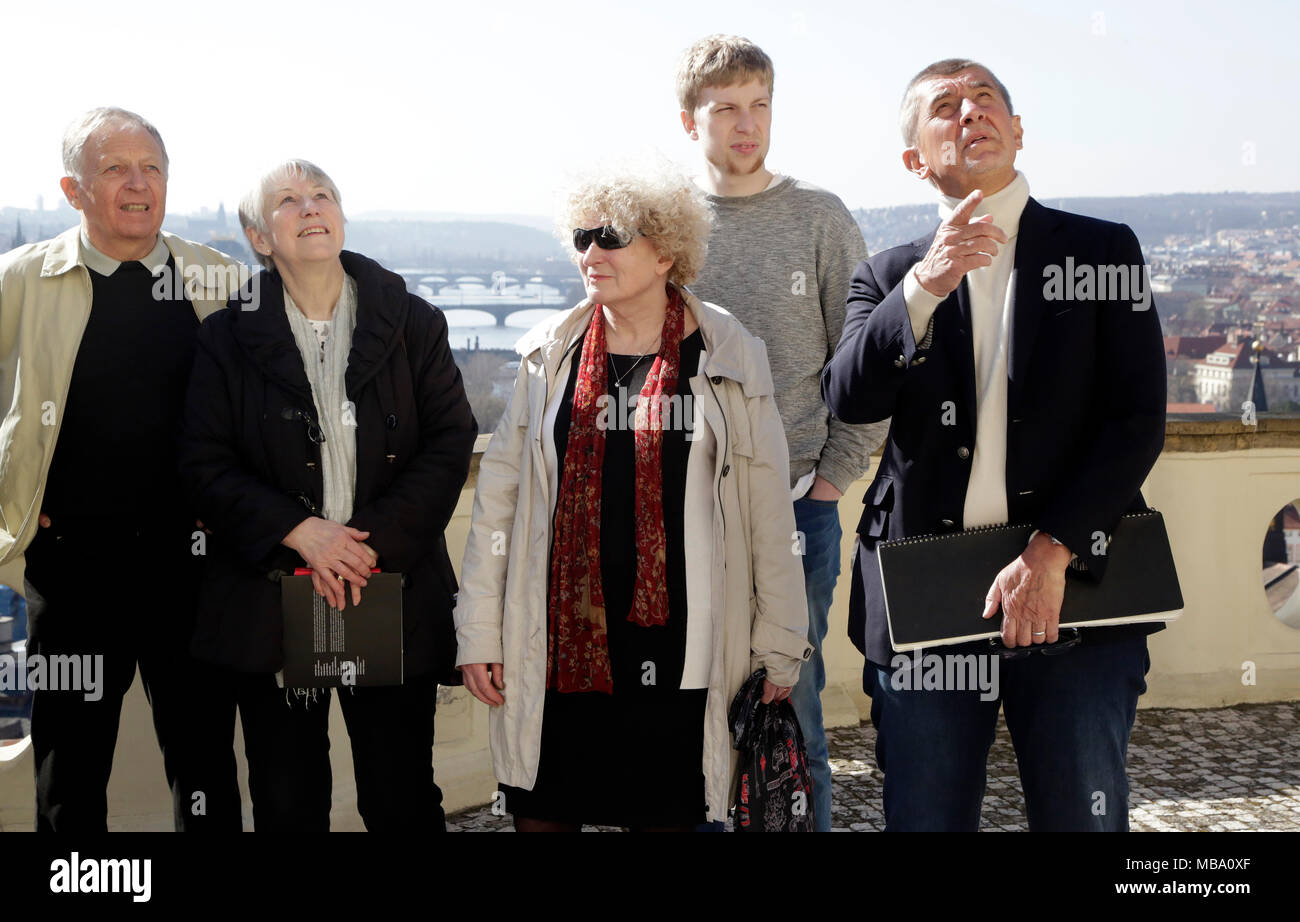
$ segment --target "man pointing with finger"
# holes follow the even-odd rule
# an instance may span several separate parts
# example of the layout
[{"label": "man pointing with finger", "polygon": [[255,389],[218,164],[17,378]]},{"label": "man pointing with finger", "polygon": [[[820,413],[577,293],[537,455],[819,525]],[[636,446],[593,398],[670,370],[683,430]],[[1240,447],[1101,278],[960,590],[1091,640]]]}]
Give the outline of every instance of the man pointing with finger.
[{"label": "man pointing with finger", "polygon": [[[1165,370],[1160,326],[1150,303],[1116,299],[1090,285],[1059,301],[1045,281],[1067,261],[1094,269],[1142,266],[1141,250],[1129,227],[1045,208],[1030,197],[1026,178],[1014,168],[1023,133],[1006,89],[988,69],[970,60],[949,59],[930,65],[913,78],[903,98],[904,167],[941,192],[940,225],[931,237],[886,251],[858,265],[852,283],[843,337],[823,376],[823,393],[834,416],[850,424],[894,417],[879,471],[864,500],[850,607],[850,636],[867,658],[863,686],[871,697],[888,830],[975,830],[979,824],[987,756],[1001,706],[1016,748],[1031,830],[1127,830],[1126,746],[1149,663],[1145,642],[1154,625],[1086,629],[1067,637],[1057,627],[1069,566],[1098,581],[1105,576],[1107,538],[1124,512],[1145,508],[1139,491],[1164,442]],[[987,592],[983,616],[1000,618],[1000,643],[976,642],[935,648],[940,655],[995,657],[998,694],[896,681],[876,552],[880,540],[951,532],[1005,522],[1033,524],[1037,529],[1024,551],[1001,571]]]}]

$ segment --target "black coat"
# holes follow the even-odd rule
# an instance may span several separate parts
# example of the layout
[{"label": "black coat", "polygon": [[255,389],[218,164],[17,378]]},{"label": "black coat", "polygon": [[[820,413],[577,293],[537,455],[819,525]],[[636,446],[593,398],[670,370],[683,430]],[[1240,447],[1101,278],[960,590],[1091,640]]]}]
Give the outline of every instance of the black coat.
[{"label": "black coat", "polygon": [[[309,438],[304,414],[320,419],[285,309],[283,283],[272,270],[249,282],[260,301],[257,310],[244,310],[239,297],[205,321],[199,333],[180,448],[182,479],[210,535],[193,647],[196,657],[246,672],[275,672],[282,665],[282,622],[278,576],[306,564],[280,541],[307,516],[322,514],[323,486],[320,445]],[[356,406],[356,476],[351,526],[369,532],[380,570],[404,573],[405,668],[407,676],[450,673],[456,656],[452,612],[456,583],[443,536],[467,477],[477,427],[449,347],[444,314],[406,291],[404,280],[366,257],[343,251],[342,266],[358,285],[356,323],[345,379],[347,398]]]},{"label": "black coat", "polygon": [[[1030,198],[1021,216],[1014,259],[1015,285],[1008,365],[1006,493],[1011,523],[1029,523],[1064,542],[1085,564],[1092,579],[1104,578],[1106,557],[1095,552],[1097,532],[1109,535],[1124,512],[1145,508],[1139,488],[1163,448],[1166,392],[1162,333],[1153,303],[1138,311],[1130,300],[1047,300],[1044,270],[1073,257],[1073,266],[1143,265],[1139,243],[1129,227],[1047,208]],[[850,603],[850,637],[868,659],[886,666],[892,656],[876,553],[877,541],[960,530],[975,441],[976,395],[969,301],[966,280],[936,308],[928,344],[916,344],[903,296],[904,275],[927,253],[934,236],[882,252],[858,265],[852,280],[842,338],[823,374],[823,394],[833,415],[850,424],[893,418],[877,476],[865,494]],[[1102,637],[1152,632],[1154,625],[1093,630]]]}]

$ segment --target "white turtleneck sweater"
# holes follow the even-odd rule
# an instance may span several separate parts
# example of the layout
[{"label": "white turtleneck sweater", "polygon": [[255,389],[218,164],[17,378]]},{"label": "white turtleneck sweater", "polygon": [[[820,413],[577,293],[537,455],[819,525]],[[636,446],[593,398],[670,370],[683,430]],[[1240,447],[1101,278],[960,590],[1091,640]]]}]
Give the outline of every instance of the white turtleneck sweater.
[{"label": "white turtleneck sweater", "polygon": [[[1001,245],[990,266],[977,268],[966,274],[971,315],[976,397],[976,434],[963,516],[963,528],[1008,522],[1006,483],[1008,356],[1012,323],[1013,271],[1020,218],[1030,194],[1024,174],[1017,172],[1014,180],[1003,189],[981,201],[972,218],[991,213],[994,224],[1006,233],[1009,243]],[[921,286],[912,270],[904,279],[904,297],[916,342],[922,342],[934,311],[943,298],[934,296]],[[940,220],[947,221],[962,200],[943,195],[939,209]]]}]

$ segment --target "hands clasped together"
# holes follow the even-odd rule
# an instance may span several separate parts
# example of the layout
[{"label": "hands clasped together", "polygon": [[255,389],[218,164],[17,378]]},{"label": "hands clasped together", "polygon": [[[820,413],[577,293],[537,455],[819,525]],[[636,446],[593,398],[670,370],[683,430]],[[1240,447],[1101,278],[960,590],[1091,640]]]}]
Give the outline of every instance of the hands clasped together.
[{"label": "hands clasped together", "polygon": [[363,541],[371,535],[368,531],[363,531],[319,517],[305,518],[282,542],[298,553],[312,570],[312,579],[315,590],[335,608],[343,608],[346,602],[345,581],[351,585],[353,604],[359,606],[362,587],[366,586],[372,569],[377,564],[378,554]]}]

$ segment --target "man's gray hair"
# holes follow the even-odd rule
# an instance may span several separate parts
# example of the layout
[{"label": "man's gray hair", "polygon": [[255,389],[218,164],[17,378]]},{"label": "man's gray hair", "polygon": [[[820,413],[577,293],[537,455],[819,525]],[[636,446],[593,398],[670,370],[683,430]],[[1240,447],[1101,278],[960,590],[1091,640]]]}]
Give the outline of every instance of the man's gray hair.
[{"label": "man's gray hair", "polygon": [[[333,180],[319,167],[308,161],[300,159],[290,159],[279,164],[265,173],[241,199],[238,211],[241,226],[245,231],[252,228],[265,235],[268,229],[265,211],[266,196],[289,177],[303,178],[308,182],[325,187],[341,210],[342,206],[341,196]],[[260,264],[269,269],[274,269],[274,260],[268,255],[253,251]]]},{"label": "man's gray hair", "polygon": [[1001,94],[1010,114],[1014,114],[1010,95],[1005,86],[988,67],[970,59],[951,58],[936,62],[926,67],[912,78],[905,91],[900,109],[900,128],[905,144],[909,147],[915,147],[918,135],[917,122],[922,101],[918,89],[922,83],[932,78],[951,76],[969,68],[979,68],[989,75],[992,83]]},{"label": "man's gray hair", "polygon": [[163,173],[166,177],[169,172],[169,159],[161,134],[153,124],[136,113],[117,107],[100,107],[87,112],[69,125],[65,131],[62,142],[62,161],[65,174],[82,183],[84,179],[83,167],[86,143],[102,128],[109,125],[129,125],[137,127],[149,133],[157,143],[161,152]]}]

